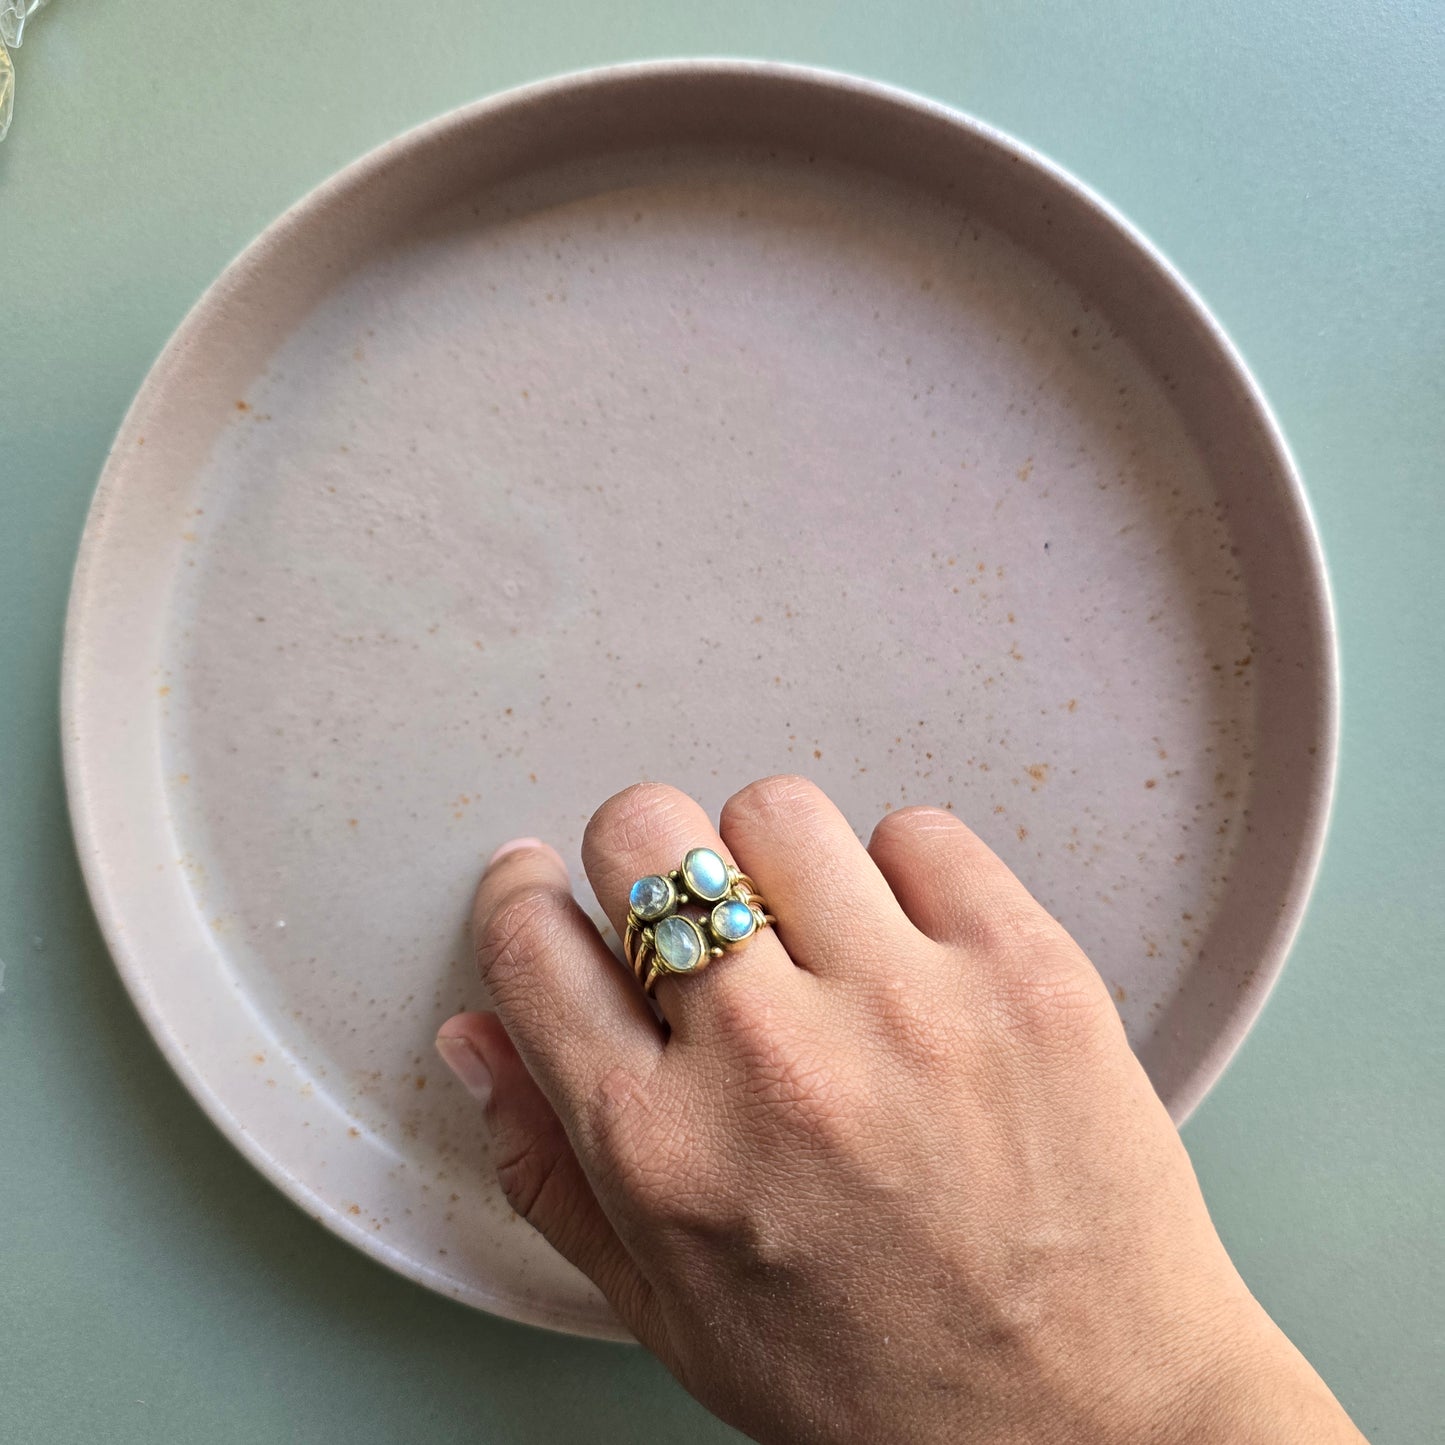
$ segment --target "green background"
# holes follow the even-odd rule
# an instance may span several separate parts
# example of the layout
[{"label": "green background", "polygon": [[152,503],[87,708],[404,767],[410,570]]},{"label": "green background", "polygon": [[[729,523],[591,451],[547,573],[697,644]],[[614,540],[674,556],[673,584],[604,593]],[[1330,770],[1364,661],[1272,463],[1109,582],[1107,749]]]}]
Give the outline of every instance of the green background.
[{"label": "green background", "polygon": [[1443,1061],[1440,740],[1445,386],[1445,10],[1435,4],[1327,0],[864,4],[767,0],[530,0],[504,8],[471,0],[394,5],[55,0],[19,51],[16,124],[0,151],[0,960],[0,1437],[9,1442],[719,1441],[729,1438],[642,1351],[552,1336],[464,1311],[390,1275],[304,1218],[234,1153],[169,1074],[122,993],[89,913],[65,817],[55,702],[64,604],[84,512],[114,428],[166,336],[217,271],[276,213],[338,166],[411,124],[502,87],[592,63],[681,54],[761,55],[857,71],[954,103],[1036,145],[1120,205],[1196,284],[1250,359],[1296,450],[1323,532],[1336,589],[1345,672],[1343,763],[1330,847],[1307,924],[1269,1008],[1229,1073],[1184,1132],[1218,1222],[1248,1281],[1378,1444],[1441,1438]]}]

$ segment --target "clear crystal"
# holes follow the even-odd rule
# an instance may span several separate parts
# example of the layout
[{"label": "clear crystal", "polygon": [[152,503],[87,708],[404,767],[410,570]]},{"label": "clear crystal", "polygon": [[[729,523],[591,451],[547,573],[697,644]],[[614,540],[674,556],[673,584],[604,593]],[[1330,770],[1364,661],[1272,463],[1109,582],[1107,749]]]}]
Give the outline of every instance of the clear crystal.
[{"label": "clear crystal", "polygon": [[9,48],[17,48],[22,44],[26,22],[46,4],[48,0],[0,0],[0,43]]},{"label": "clear crystal", "polygon": [[4,139],[9,129],[13,113],[15,80],[13,62],[8,50],[21,46],[27,21],[46,4],[48,0],[0,0],[0,140]]},{"label": "clear crystal", "polygon": [[3,140],[9,128],[13,110],[14,72],[9,53],[4,44],[0,42],[0,140]]}]

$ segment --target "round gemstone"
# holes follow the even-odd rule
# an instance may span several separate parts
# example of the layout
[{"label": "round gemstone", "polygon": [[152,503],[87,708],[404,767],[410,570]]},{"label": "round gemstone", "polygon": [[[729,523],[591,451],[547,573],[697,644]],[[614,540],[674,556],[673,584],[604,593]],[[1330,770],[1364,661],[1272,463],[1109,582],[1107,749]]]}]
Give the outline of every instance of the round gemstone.
[{"label": "round gemstone", "polygon": [[643,921],[655,921],[667,913],[673,905],[676,893],[670,880],[658,875],[650,875],[636,880],[629,893],[629,907]]},{"label": "round gemstone", "polygon": [[726,864],[717,852],[709,848],[694,848],[686,854],[682,867],[682,876],[691,894],[702,900],[713,902],[722,899],[728,891],[729,881]]},{"label": "round gemstone", "polygon": [[666,969],[675,972],[687,972],[696,969],[706,955],[706,946],[700,927],[687,917],[675,914],[662,920],[655,928],[654,941],[659,956]]},{"label": "round gemstone", "polygon": [[717,938],[724,943],[737,943],[749,937],[756,929],[757,921],[751,909],[739,900],[725,900],[714,907],[710,916],[710,927]]}]

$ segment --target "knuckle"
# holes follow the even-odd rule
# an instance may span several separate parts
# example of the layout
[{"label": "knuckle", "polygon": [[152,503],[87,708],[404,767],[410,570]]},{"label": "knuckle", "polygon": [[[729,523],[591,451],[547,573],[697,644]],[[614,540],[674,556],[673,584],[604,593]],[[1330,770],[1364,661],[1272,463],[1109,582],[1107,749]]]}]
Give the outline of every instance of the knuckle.
[{"label": "knuckle", "polygon": [[865,985],[871,1028],[868,1035],[875,1048],[881,1049],[891,1066],[901,1065],[910,1076],[948,1076],[970,1057],[978,1036],[975,1001],[979,972],[961,949],[927,943],[898,959],[900,967],[887,969],[870,978]]},{"label": "knuckle", "polygon": [[912,805],[884,814],[875,825],[872,837],[874,841],[944,832],[954,833],[965,827],[961,820],[953,813],[941,808],[922,804]]},{"label": "knuckle", "polygon": [[976,950],[986,954],[998,955],[1031,954],[1053,948],[1060,934],[1059,924],[1028,896],[1017,897],[1009,893],[982,900],[971,918],[970,941]]},{"label": "knuckle", "polygon": [[598,1161],[604,1185],[613,1203],[625,1209],[647,1228],[667,1227],[675,1233],[701,1232],[713,1216],[719,1192],[714,1159],[705,1138],[700,1138],[692,1120],[681,1108],[629,1112],[611,1133]]},{"label": "knuckle", "polygon": [[786,1188],[744,1190],[721,1179],[707,1181],[708,1188],[694,1180],[671,1191],[655,1225],[660,1248],[655,1263],[674,1278],[674,1288],[693,1289],[700,1269],[713,1268],[720,1257],[727,1260],[730,1273],[741,1286],[780,1295],[798,1289],[807,1270],[812,1241],[806,1232],[800,1233]]},{"label": "knuckle", "polygon": [[851,1104],[846,1078],[829,1051],[776,1009],[757,1002],[757,995],[742,994],[719,1007],[716,1038],[740,1065],[734,1087],[739,1109],[753,1126],[797,1131],[812,1138],[848,1117]]},{"label": "knuckle", "polygon": [[847,1114],[847,1101],[837,1072],[825,1062],[778,1041],[765,1043],[754,1049],[745,1086],[745,1098],[753,1110],[792,1111],[812,1129],[831,1122],[841,1121]]},{"label": "knuckle", "polygon": [[961,1031],[953,1021],[955,1015],[966,1016],[963,1011],[950,1008],[947,996],[939,998],[940,989],[922,999],[915,993],[893,982],[878,1001],[877,1017],[886,1048],[915,1072],[931,1075],[941,1074],[955,1066],[966,1051],[965,1041],[960,1037]]},{"label": "knuckle", "polygon": [[624,1065],[611,1065],[601,1076],[582,1106],[579,1124],[590,1146],[590,1152],[611,1172],[624,1180],[636,1179],[653,1152],[648,1140],[653,1114],[648,1084]]},{"label": "knuckle", "polygon": [[718,978],[711,997],[707,999],[708,1029],[716,1042],[738,1053],[748,1054],[760,1044],[766,1043],[770,1030],[777,1026],[777,1009],[772,997],[762,990],[732,986],[737,980]]},{"label": "knuckle", "polygon": [[1011,969],[996,983],[993,1002],[996,1021],[1006,1033],[1044,1040],[1052,1047],[1094,1038],[1115,1010],[1097,973],[1081,958],[1061,949],[1035,953],[1026,966]]},{"label": "knuckle", "polygon": [[592,814],[584,833],[584,852],[640,854],[654,846],[657,838],[681,831],[695,831],[690,814],[693,802],[675,788],[660,783],[644,782],[632,785],[609,798]]},{"label": "knuckle", "polygon": [[675,1126],[658,1135],[655,1152],[639,1163],[636,1179],[638,1204],[650,1222],[680,1230],[700,1231],[716,1212],[718,1192],[710,1182],[713,1176],[695,1142],[686,1138],[680,1126]]},{"label": "knuckle", "polygon": [[530,961],[558,946],[565,914],[558,890],[530,882],[513,890],[500,899],[478,928],[474,939],[477,968],[484,983],[490,988],[505,987],[508,979],[525,970]]},{"label": "knuckle", "polygon": [[580,1149],[598,1188],[616,1205],[648,1225],[664,1223],[675,1195],[697,1188],[701,1197],[688,1207],[699,1207],[709,1191],[701,1182],[711,1170],[706,1140],[699,1136],[696,1119],[687,1106],[686,1091],[671,1089],[657,1074],[644,1078],[618,1064],[605,1071],[580,1109]]},{"label": "knuckle", "polygon": [[710,1181],[710,1176],[674,1172],[650,1195],[647,1211],[649,1222],[669,1235],[674,1246],[679,1239],[716,1241],[728,1236],[730,1210],[718,1190]]},{"label": "knuckle", "polygon": [[723,831],[739,823],[766,826],[776,820],[790,817],[813,808],[822,794],[815,783],[800,775],[785,774],[770,776],[750,783],[729,798],[723,807],[721,816]]}]

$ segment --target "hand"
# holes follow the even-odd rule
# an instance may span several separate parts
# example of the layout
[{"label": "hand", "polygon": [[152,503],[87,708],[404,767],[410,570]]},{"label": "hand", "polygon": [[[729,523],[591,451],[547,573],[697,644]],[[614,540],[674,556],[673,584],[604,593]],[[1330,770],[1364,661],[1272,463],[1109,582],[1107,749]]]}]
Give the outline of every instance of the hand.
[{"label": "hand", "polygon": [[752,876],[779,922],[696,976],[659,981],[660,1020],[572,897],[561,857],[533,839],[502,849],[480,881],[473,920],[478,962],[497,1012],[459,1015],[441,1029],[441,1055],[486,1103],[498,1176],[514,1209],[596,1282],[626,1324],[709,1409],[762,1442],[806,1442],[1329,1442],[1361,1439],[1323,1384],[1251,1297],[1215,1234],[1182,1143],[1129,1047],[1105,984],[1076,945],[975,835],[948,811],[913,807],[884,817],[865,850],[842,815],[811,782],[781,776],[749,785],[723,808],[720,839],[700,806],[672,788],[642,783],[607,801],[591,819],[582,845],[587,877],[620,934],[634,878],[676,866],[688,847],[711,845]]}]

